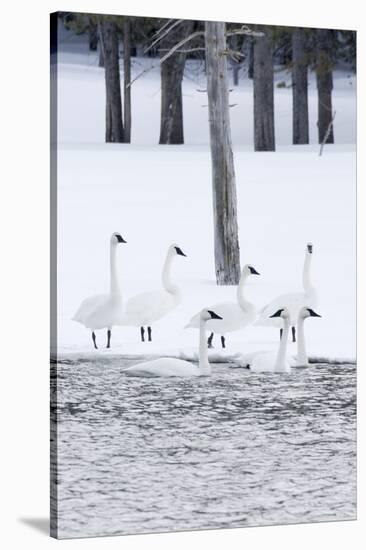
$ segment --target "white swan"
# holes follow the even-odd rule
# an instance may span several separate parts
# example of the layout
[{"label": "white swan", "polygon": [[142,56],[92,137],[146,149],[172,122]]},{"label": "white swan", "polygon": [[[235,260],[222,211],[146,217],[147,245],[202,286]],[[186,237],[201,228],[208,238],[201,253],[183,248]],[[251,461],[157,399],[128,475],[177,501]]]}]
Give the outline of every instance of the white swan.
[{"label": "white swan", "polygon": [[[243,268],[239,284],[237,288],[237,301],[233,302],[219,303],[214,305],[210,308],[222,317],[222,321],[208,321],[207,328],[212,332],[208,340],[208,347],[212,348],[212,341],[215,333],[220,334],[222,347],[225,348],[225,334],[234,331],[241,329],[253,323],[257,315],[255,306],[244,298],[244,292],[245,283],[250,275],[260,275],[253,266],[246,264]],[[198,328],[200,325],[200,314],[196,314],[184,328]]]},{"label": "white swan", "polygon": [[211,368],[208,359],[206,339],[206,321],[217,320],[223,319],[213,311],[205,309],[200,312],[200,329],[199,352],[199,361],[198,365],[192,364],[191,362],[175,358],[161,358],[141,363],[128,368],[123,371],[127,376],[154,377],[179,377],[202,376],[206,376],[211,374]]},{"label": "white swan", "polygon": [[310,272],[311,262],[313,254],[313,245],[308,242],[306,249],[303,270],[303,292],[297,292],[280,295],[268,304],[261,310],[259,318],[255,324],[263,326],[275,326],[280,328],[280,337],[282,334],[282,329],[283,323],[281,319],[274,319],[270,314],[274,311],[284,307],[288,309],[290,316],[290,325],[292,328],[292,339],[296,342],[296,330],[295,328],[300,310],[305,305],[312,308],[316,308],[318,301],[317,292],[311,281]]},{"label": "white swan", "polygon": [[290,372],[291,366],[287,358],[287,347],[290,324],[290,311],[286,308],[280,308],[269,318],[281,318],[283,321],[283,332],[279,347],[277,354],[272,352],[268,352],[260,353],[254,356],[248,365],[251,371],[256,372]]},{"label": "white swan", "polygon": [[297,366],[309,366],[308,359],[306,350],[304,328],[304,322],[306,318],[313,317],[322,317],[312,309],[305,306],[300,310],[298,318],[297,329],[297,336],[298,334],[297,343],[297,355],[296,362]]},{"label": "white swan", "polygon": [[95,330],[100,329],[107,328],[107,348],[110,348],[111,332],[112,328],[122,316],[122,299],[118,281],[116,262],[117,244],[126,242],[119,233],[113,233],[110,239],[110,290],[109,294],[94,295],[85,299],[81,304],[72,319],[82,324],[87,328],[91,329],[94,348],[97,349]]},{"label": "white swan", "polygon": [[173,260],[177,256],[186,256],[178,245],[174,244],[169,246],[162,272],[162,280],[163,290],[159,291],[144,292],[133,297],[127,302],[123,319],[119,324],[124,325],[140,327],[141,340],[145,343],[145,331],[144,327],[147,326],[148,340],[152,342],[152,332],[151,325],[166,315],[179,304],[181,297],[179,288],[172,282],[171,275],[171,268]]}]

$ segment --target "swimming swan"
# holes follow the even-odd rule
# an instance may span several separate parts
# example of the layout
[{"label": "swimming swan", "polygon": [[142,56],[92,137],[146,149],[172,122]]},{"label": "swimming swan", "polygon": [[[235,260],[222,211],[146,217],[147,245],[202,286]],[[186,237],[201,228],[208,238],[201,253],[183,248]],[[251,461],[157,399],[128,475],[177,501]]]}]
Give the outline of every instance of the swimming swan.
[{"label": "swimming swan", "polygon": [[[222,321],[208,321],[207,328],[212,332],[208,340],[208,347],[212,348],[212,341],[215,333],[221,334],[221,340],[222,348],[225,348],[225,334],[229,332],[235,331],[249,325],[255,321],[257,315],[255,306],[244,298],[244,289],[246,281],[250,275],[260,275],[253,266],[246,264],[243,268],[239,284],[237,288],[237,301],[224,303],[215,304],[210,308],[222,317]],[[200,314],[196,314],[190,321],[185,328],[198,328],[200,321]]]},{"label": "swimming swan", "polygon": [[219,320],[223,319],[212,310],[203,309],[200,314],[200,330],[199,353],[199,361],[198,365],[192,364],[191,362],[174,358],[161,358],[141,363],[128,368],[123,371],[127,376],[154,377],[176,377],[205,376],[211,374],[211,368],[208,359],[206,339],[206,322],[213,320]]},{"label": "swimming swan", "polygon": [[296,339],[296,331],[295,327],[299,314],[301,308],[306,305],[312,308],[316,308],[318,300],[317,293],[311,281],[310,272],[311,263],[313,252],[313,245],[308,242],[306,249],[303,270],[303,292],[297,292],[280,295],[268,304],[261,310],[259,318],[255,324],[265,326],[275,326],[280,328],[280,338],[282,335],[282,326],[283,324],[281,319],[273,319],[270,313],[284,307],[288,309],[290,316],[290,325],[292,328],[292,338],[295,343]]},{"label": "swimming swan", "polygon": [[144,326],[147,326],[148,341],[152,341],[152,333],[151,324],[165,316],[179,304],[181,297],[179,288],[171,281],[171,268],[173,260],[177,255],[187,257],[178,245],[172,243],[168,250],[162,273],[162,280],[163,290],[159,291],[144,292],[133,297],[127,302],[123,319],[120,325],[136,326],[140,327],[141,340],[145,343],[145,331]]},{"label": "swimming swan", "polygon": [[308,357],[306,351],[305,341],[304,326],[304,322],[306,318],[313,317],[322,317],[311,308],[303,307],[300,311],[298,318],[297,329],[298,338],[297,345],[297,358],[296,360],[297,366],[309,366]]},{"label": "swimming swan", "polygon": [[111,334],[112,327],[122,315],[122,299],[118,281],[116,262],[117,244],[126,242],[119,233],[113,233],[110,239],[110,290],[109,294],[94,295],[85,299],[81,304],[72,319],[82,324],[87,328],[92,329],[92,338],[95,349],[98,349],[94,330],[107,328],[107,348],[110,348]]},{"label": "swimming swan", "polygon": [[260,353],[254,356],[252,360],[248,365],[251,371],[256,372],[290,372],[291,366],[287,359],[287,347],[290,324],[290,313],[287,308],[280,308],[269,318],[281,318],[283,321],[283,332],[279,347],[277,354],[269,352]]}]

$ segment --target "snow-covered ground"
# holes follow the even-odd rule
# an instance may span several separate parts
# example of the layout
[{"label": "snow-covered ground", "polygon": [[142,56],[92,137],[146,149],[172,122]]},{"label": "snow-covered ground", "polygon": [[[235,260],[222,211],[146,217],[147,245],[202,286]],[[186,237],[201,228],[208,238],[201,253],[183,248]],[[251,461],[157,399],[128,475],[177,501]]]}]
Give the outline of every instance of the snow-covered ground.
[{"label": "snow-covered ground", "polygon": [[[137,328],[117,327],[113,332],[111,353],[103,349],[92,353],[151,354],[191,354],[197,350],[198,335],[195,330],[183,328],[191,316],[201,308],[225,299],[235,299],[234,287],[216,287],[214,277],[210,155],[208,142],[207,96],[196,90],[204,88],[204,76],[199,74],[197,66],[188,67],[184,84],[184,116],[186,145],[182,146],[159,146],[160,84],[158,70],[152,71],[132,85],[132,145],[104,144],[104,73],[96,65],[95,56],[59,54],[58,100],[59,104],[58,201],[58,343],[60,352],[92,352],[90,332],[70,319],[82,299],[91,294],[107,291],[109,282],[109,236],[114,231],[119,231],[129,244],[119,246],[118,258],[123,294],[126,299],[135,293],[159,287],[161,267],[168,245],[176,241],[188,256],[175,258],[174,277],[184,293],[181,306],[153,327],[154,343],[141,344]],[[355,358],[355,205],[356,161],[355,148],[356,112],[355,78],[343,72],[335,74],[334,107],[337,112],[335,123],[336,146],[326,146],[322,157],[318,156],[316,117],[316,87],[312,77],[309,90],[311,146],[291,146],[291,90],[275,88],[277,153],[254,153],[252,143],[253,126],[251,81],[241,79],[239,87],[232,92],[230,101],[237,104],[231,111],[238,198],[241,256],[242,264],[251,262],[262,275],[250,279],[247,297],[260,307],[280,293],[301,289],[301,276],[305,246],[308,241],[314,242],[313,279],[320,296],[319,312],[324,317],[305,321],[310,356]],[[254,326],[227,336],[227,352],[221,352],[217,341],[215,353],[227,354],[277,348],[279,330]],[[146,65],[135,59],[133,68],[135,75]],[[287,73],[276,74],[276,81],[291,80]],[[98,344],[105,344],[107,334],[98,332]]]}]

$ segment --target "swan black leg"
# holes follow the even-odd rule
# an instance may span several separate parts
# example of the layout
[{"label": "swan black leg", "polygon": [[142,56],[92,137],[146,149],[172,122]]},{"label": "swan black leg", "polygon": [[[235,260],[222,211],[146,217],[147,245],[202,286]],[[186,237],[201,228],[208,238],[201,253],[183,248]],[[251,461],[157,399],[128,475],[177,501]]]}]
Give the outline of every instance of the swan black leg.
[{"label": "swan black leg", "polygon": [[209,337],[207,342],[208,346],[208,348],[213,348],[212,342],[214,335],[214,333],[212,332]]},{"label": "swan black leg", "polygon": [[141,341],[144,342],[145,342],[144,333],[145,335],[145,330],[143,326],[140,329],[141,337]]},{"label": "swan black leg", "polygon": [[292,341],[295,342],[296,342],[296,327],[294,326],[292,326]]},{"label": "swan black leg", "polygon": [[92,333],[92,338],[95,350],[96,349],[98,349],[96,342],[96,336],[93,330]]},{"label": "swan black leg", "polygon": [[151,342],[152,340],[152,330],[150,326],[147,327],[148,337],[148,341]]},{"label": "swan black leg", "polygon": [[280,331],[280,340],[282,340],[283,330],[283,328],[281,328]]},{"label": "swan black leg", "polygon": [[221,338],[221,342],[222,348],[223,348],[227,347],[225,345],[225,338],[222,334]]},{"label": "swan black leg", "polygon": [[110,347],[111,337],[111,329],[108,329],[107,332],[107,346],[105,347],[110,348],[111,346]]}]

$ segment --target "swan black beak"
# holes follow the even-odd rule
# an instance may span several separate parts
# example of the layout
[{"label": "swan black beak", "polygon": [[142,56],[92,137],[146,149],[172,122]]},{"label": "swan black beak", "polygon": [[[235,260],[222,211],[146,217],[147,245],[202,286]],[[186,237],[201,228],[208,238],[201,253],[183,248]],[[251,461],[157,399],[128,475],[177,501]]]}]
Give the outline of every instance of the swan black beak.
[{"label": "swan black beak", "polygon": [[260,274],[254,267],[250,266],[249,269],[252,275],[260,275]]},{"label": "swan black beak", "polygon": [[313,252],[313,245],[310,243],[307,244],[307,249],[310,254]]},{"label": "swan black beak", "polygon": [[208,312],[210,315],[212,319],[217,319],[222,320],[223,318],[214,312],[210,310],[208,310]]},{"label": "swan black beak", "polygon": [[116,236],[118,243],[126,243],[128,242],[124,240],[121,235],[117,234]]},{"label": "swan black beak", "polygon": [[273,315],[269,316],[269,318],[281,317],[282,312],[285,310],[282,309],[280,309],[276,311]]},{"label": "swan black beak", "polygon": [[180,247],[175,247],[177,254],[182,256],[187,257],[186,254],[182,251]]},{"label": "swan black beak", "polygon": [[307,309],[311,317],[319,317],[320,319],[321,315],[317,314],[313,309],[308,308]]}]

